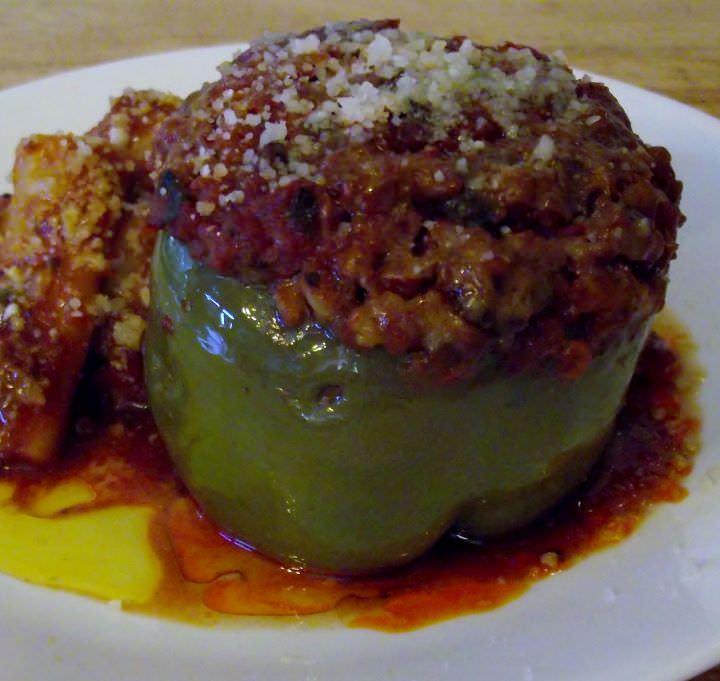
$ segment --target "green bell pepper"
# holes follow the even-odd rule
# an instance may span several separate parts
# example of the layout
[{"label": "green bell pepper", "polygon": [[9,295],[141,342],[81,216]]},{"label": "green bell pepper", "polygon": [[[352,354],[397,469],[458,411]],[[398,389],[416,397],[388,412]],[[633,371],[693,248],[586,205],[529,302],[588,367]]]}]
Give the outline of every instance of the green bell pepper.
[{"label": "green bell pepper", "polygon": [[449,530],[471,537],[484,537],[512,530],[531,521],[584,480],[606,443],[646,333],[626,339],[596,359],[582,377],[573,381],[539,370],[510,375],[490,364],[482,377],[470,385],[419,391],[402,379],[398,360],[381,351],[360,353],[344,346],[316,324],[287,330],[278,321],[271,293],[263,286],[241,284],[194,261],[181,243],[164,234],[159,240],[153,262],[152,305],[145,345],[145,370],[152,411],[183,481],[211,519],[231,536],[285,563],[338,574],[366,573],[405,563],[419,556]]}]

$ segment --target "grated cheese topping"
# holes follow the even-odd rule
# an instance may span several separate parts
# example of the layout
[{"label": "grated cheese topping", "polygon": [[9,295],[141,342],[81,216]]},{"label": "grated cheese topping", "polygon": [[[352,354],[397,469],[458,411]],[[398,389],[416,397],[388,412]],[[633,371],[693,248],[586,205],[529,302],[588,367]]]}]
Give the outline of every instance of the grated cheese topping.
[{"label": "grated cheese topping", "polygon": [[[185,145],[183,161],[197,174],[208,177],[214,164],[224,163],[230,173],[218,192],[226,197],[242,189],[243,178],[259,174],[266,182],[269,192],[303,178],[323,185],[322,158],[329,148],[364,144],[378,137],[388,125],[397,126],[418,113],[431,131],[431,144],[455,138],[463,158],[471,158],[483,152],[489,127],[496,126],[509,138],[524,134],[523,124],[530,113],[545,106],[554,120],[573,120],[585,114],[589,105],[576,95],[577,82],[561,55],[544,56],[529,48],[506,45],[499,47],[482,47],[467,39],[440,39],[430,34],[400,29],[395,22],[357,22],[327,25],[305,35],[266,36],[219,68],[224,78],[205,92],[209,106],[195,106],[192,115],[201,135]],[[551,140],[545,140],[530,161],[551,159]],[[253,152],[282,144],[282,154],[264,155]],[[250,152],[235,159],[233,149]],[[163,165],[161,158],[156,161],[156,177]]]}]

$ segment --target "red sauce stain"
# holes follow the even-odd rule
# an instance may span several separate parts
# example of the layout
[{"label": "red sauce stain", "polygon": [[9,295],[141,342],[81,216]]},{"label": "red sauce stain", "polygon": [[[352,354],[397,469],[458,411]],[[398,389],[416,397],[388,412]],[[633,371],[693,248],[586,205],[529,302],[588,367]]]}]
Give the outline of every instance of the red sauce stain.
[{"label": "red sauce stain", "polygon": [[165,566],[164,580],[153,602],[142,609],[156,614],[199,621],[214,612],[238,615],[306,615],[334,610],[346,624],[394,632],[405,631],[451,617],[493,609],[522,594],[538,580],[565,569],[592,552],[627,538],[657,502],[678,502],[687,494],[681,482],[690,470],[698,445],[699,421],[694,401],[701,377],[690,361],[691,341],[680,325],[664,321],[645,347],[606,456],[585,486],[535,525],[516,534],[478,546],[447,539],[421,559],[404,568],[379,577],[346,579],[317,576],[287,569],[224,538],[201,514],[177,480],[149,415],[141,414],[104,428],[71,444],[62,467],[41,474],[28,472],[13,474],[19,484],[14,498],[21,506],[44,488],[66,479],[78,479],[90,484],[96,495],[89,508],[121,503],[148,503],[158,509],[150,537]]}]

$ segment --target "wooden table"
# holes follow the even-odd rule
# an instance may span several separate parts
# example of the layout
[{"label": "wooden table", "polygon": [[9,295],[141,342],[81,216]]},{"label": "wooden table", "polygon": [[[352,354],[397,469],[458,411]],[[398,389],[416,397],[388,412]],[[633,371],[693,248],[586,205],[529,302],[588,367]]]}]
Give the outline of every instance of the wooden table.
[{"label": "wooden table", "polygon": [[398,16],[409,26],[429,29],[442,34],[465,33],[488,44],[508,39],[551,51],[562,47],[572,64],[660,92],[720,116],[720,0],[617,0],[613,3],[590,0],[409,0],[382,1],[356,0],[344,3],[335,0],[125,0],[2,0],[0,11],[0,88],[51,73],[102,61],[184,47],[250,39],[265,30],[280,31],[308,28],[322,22],[366,16]]},{"label": "wooden table", "polygon": [[[617,0],[611,3],[592,0],[400,0],[394,2],[361,0],[344,3],[334,0],[165,0],[0,0],[0,88],[53,73],[97,62],[191,46],[236,42],[254,37],[265,30],[280,31],[305,29],[326,21],[352,18],[398,16],[410,27],[429,29],[441,34],[465,33],[488,45],[508,39],[551,51],[561,47],[572,64],[668,95],[720,117],[720,0]],[[694,680],[720,681],[720,667]]]}]

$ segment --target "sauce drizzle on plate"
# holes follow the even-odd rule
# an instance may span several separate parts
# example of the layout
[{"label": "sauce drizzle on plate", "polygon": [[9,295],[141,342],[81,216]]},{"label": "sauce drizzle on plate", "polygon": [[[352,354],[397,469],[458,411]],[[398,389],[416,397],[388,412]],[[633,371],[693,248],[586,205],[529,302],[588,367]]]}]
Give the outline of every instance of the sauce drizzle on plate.
[{"label": "sauce drizzle on plate", "polygon": [[73,553],[95,562],[84,566],[91,579],[80,584],[37,568],[31,552],[11,568],[0,563],[0,568],[28,581],[76,590],[119,601],[128,609],[196,622],[216,621],[215,612],[236,615],[307,615],[334,610],[346,624],[399,633],[455,616],[493,609],[522,594],[536,581],[566,569],[590,553],[620,542],[635,530],[656,503],[681,501],[686,495],[682,479],[690,472],[698,445],[700,421],[694,399],[703,375],[692,362],[692,341],[680,324],[663,314],[645,348],[605,457],[587,484],[539,522],[518,534],[479,545],[447,539],[416,563],[392,573],[370,578],[338,579],[289,570],[223,537],[201,514],[177,480],[148,413],[139,411],[108,424],[89,421],[80,403],[75,421],[85,426],[72,437],[62,463],[43,473],[6,469],[0,478],[0,520],[34,518],[56,527],[72,518],[91,517],[102,509],[118,508],[119,512],[137,515],[138,509],[150,509],[147,542],[162,567],[156,575],[152,559],[137,566],[139,586],[117,599],[91,582],[94,573],[98,583],[126,570],[126,566],[108,564],[103,555],[79,554],[70,534],[63,563],[72,566]]}]

